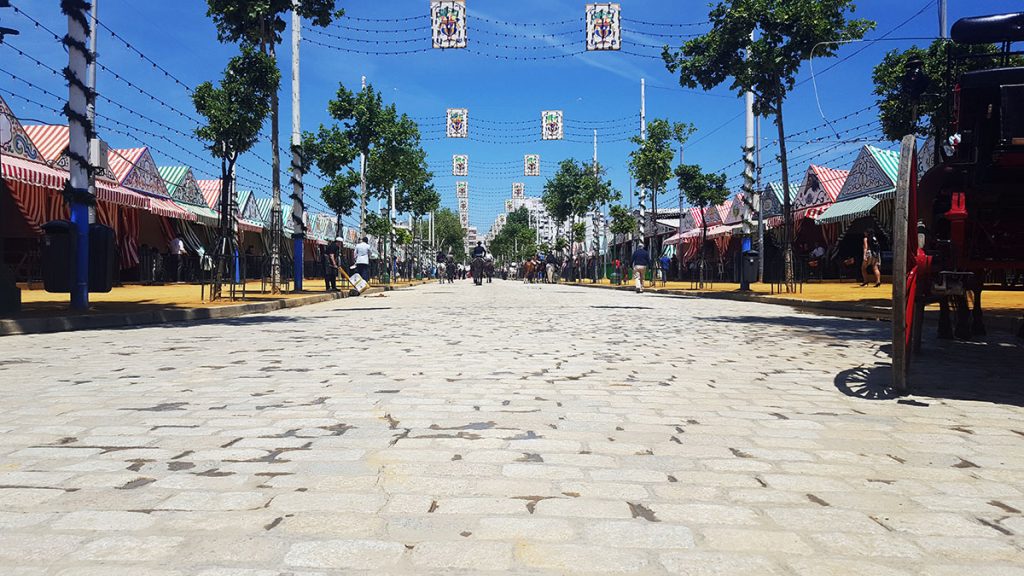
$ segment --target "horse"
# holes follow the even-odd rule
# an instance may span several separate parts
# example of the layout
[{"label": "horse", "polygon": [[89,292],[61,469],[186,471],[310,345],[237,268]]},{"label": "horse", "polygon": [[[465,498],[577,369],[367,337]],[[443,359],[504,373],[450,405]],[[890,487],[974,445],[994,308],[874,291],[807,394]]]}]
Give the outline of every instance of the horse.
[{"label": "horse", "polygon": [[524,274],[523,279],[525,283],[533,283],[536,267],[535,263],[533,259],[529,259],[524,262],[522,267]]},{"label": "horse", "polygon": [[485,260],[484,273],[487,279],[487,283],[492,283],[495,271],[494,261],[491,259]]}]

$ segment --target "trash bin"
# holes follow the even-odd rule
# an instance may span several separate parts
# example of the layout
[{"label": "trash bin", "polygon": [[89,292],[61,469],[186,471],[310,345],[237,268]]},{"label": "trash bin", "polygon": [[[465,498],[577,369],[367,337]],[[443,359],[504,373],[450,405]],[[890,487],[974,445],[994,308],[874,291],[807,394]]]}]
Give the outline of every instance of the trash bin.
[{"label": "trash bin", "polygon": [[115,276],[117,260],[114,229],[101,224],[95,223],[90,225],[89,232],[89,292],[107,293],[112,290]]},{"label": "trash bin", "polygon": [[55,220],[45,223],[42,227],[44,234],[40,254],[44,288],[47,292],[56,293],[70,293],[72,286],[74,256],[77,243],[72,223],[66,220]]},{"label": "trash bin", "polygon": [[618,272],[614,272],[610,275],[611,281],[612,285],[620,285],[622,280],[622,275]]},{"label": "trash bin", "polygon": [[747,250],[742,253],[741,268],[741,290],[749,290],[749,286],[751,282],[756,282],[758,278],[759,264],[759,252],[754,250]]}]

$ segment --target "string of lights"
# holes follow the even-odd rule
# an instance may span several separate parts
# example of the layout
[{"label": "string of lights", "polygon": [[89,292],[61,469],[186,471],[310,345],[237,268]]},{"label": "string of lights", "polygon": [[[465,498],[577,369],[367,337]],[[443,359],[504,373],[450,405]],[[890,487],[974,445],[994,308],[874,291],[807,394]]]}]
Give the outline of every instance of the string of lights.
[{"label": "string of lights", "polygon": [[[131,82],[98,61],[97,66],[101,69],[110,74],[116,79],[129,86],[158,104],[179,116],[190,121],[196,125],[200,123],[198,119],[182,111]],[[8,42],[5,42],[0,45],[7,47],[15,52],[20,56],[27,58],[39,66],[48,70],[52,73],[59,76],[63,76],[63,72],[58,71],[52,67],[39,60]]]}]

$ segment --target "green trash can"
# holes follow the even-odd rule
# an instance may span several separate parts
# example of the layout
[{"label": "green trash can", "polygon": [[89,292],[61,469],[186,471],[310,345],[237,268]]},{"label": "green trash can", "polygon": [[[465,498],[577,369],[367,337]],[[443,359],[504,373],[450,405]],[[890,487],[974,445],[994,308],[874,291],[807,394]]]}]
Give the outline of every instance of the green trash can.
[{"label": "green trash can", "polygon": [[621,275],[617,272],[613,272],[610,276],[611,282],[614,285],[621,285],[622,281],[622,279]]}]

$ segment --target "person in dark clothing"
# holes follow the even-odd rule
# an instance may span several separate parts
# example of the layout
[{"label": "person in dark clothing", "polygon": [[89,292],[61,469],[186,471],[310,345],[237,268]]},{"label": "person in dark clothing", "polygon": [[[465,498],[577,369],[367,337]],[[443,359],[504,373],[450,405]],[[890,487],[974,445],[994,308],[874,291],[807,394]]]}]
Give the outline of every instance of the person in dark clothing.
[{"label": "person in dark clothing", "polygon": [[643,294],[643,278],[647,268],[650,266],[651,262],[650,256],[642,243],[639,243],[632,256],[632,264],[636,280],[636,291]]},{"label": "person in dark clothing", "polygon": [[862,268],[861,267],[863,281],[861,286],[867,286],[870,280],[869,276],[869,272],[873,272],[876,287],[880,287],[880,270],[879,268],[881,252],[881,248],[876,234],[873,229],[869,229],[864,232]]},{"label": "person in dark clothing", "polygon": [[337,283],[338,270],[340,266],[340,259],[342,238],[338,237],[331,243],[326,248],[324,252],[325,257],[324,266],[325,289],[329,292],[338,292]]},{"label": "person in dark clothing", "polygon": [[472,258],[483,258],[486,254],[486,248],[483,247],[481,242],[478,241],[472,252]]}]

